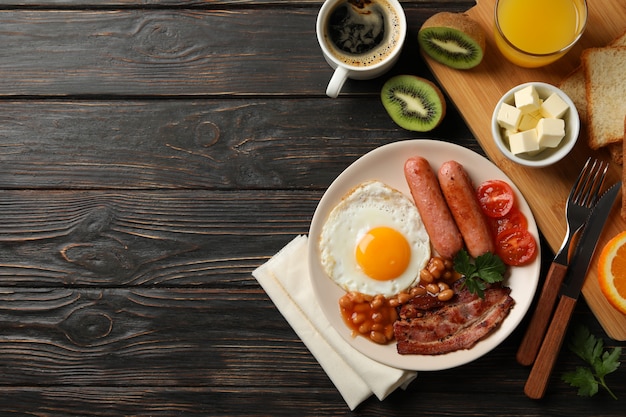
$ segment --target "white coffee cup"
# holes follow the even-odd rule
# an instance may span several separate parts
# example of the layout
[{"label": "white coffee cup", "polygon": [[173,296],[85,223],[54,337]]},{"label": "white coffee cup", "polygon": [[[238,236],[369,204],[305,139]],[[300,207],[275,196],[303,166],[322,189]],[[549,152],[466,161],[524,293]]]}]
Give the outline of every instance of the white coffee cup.
[{"label": "white coffee cup", "polygon": [[[341,89],[348,78],[359,80],[373,79],[387,72],[397,62],[406,37],[407,25],[404,11],[398,0],[326,0],[319,11],[316,26],[317,37],[324,56],[329,65],[335,70],[326,90],[327,95],[334,98],[338,96]],[[357,28],[361,29],[358,37],[353,36]]]}]

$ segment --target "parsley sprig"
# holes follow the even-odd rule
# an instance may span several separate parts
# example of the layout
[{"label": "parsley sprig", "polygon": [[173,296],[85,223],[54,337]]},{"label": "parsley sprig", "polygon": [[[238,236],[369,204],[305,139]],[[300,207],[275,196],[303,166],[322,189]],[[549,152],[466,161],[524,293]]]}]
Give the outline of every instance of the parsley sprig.
[{"label": "parsley sprig", "polygon": [[604,351],[604,340],[594,337],[586,327],[580,325],[574,332],[567,347],[591,367],[577,367],[575,371],[568,372],[562,375],[562,379],[574,387],[578,387],[578,396],[586,396],[590,397],[596,394],[601,386],[610,394],[613,399],[617,399],[614,393],[610,390],[605,381],[605,376],[615,371],[620,365],[619,358],[621,354],[621,347],[616,347],[610,351]]},{"label": "parsley sprig", "polygon": [[481,298],[484,298],[484,291],[488,284],[499,282],[503,280],[506,267],[503,261],[496,255],[489,252],[479,256],[473,260],[465,249],[461,249],[454,258],[454,267],[456,271],[465,277],[463,285],[467,287],[470,292],[477,295]]}]

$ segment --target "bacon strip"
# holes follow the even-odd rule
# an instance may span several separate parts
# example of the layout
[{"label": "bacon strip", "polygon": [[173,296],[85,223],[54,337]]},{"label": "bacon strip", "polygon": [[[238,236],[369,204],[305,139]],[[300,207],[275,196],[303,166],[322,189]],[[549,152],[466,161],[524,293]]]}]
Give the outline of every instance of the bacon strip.
[{"label": "bacon strip", "polygon": [[399,318],[394,324],[394,331],[397,344],[397,350],[399,354],[413,354],[434,355],[443,354],[463,349],[469,349],[499,326],[509,313],[515,302],[510,296],[510,288],[502,286],[493,286],[484,291],[484,300],[472,294],[466,288],[460,289],[460,283],[455,285],[455,295],[450,301],[440,305],[431,305],[416,297],[401,308]]}]

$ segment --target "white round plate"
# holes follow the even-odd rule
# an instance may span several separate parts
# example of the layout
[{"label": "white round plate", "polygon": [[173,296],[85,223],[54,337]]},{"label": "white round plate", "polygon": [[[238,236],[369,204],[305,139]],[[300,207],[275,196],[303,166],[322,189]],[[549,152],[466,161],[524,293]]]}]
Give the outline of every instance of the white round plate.
[{"label": "white round plate", "polygon": [[411,140],[392,143],[373,150],[356,161],[337,177],[322,197],[314,214],[309,233],[309,269],[315,296],[330,323],[345,340],[358,351],[379,362],[401,369],[423,371],[443,370],[466,364],[484,355],[496,347],[511,334],[523,318],[530,306],[538,284],[540,269],[540,256],[531,264],[521,267],[513,267],[504,283],[511,288],[511,295],[516,303],[500,327],[470,349],[439,355],[401,355],[397,353],[396,344],[380,345],[360,336],[352,337],[351,332],[342,319],[337,300],[346,292],[326,275],[320,262],[318,243],[322,227],[329,213],[347,192],[362,181],[377,179],[410,196],[410,191],[405,179],[403,169],[405,161],[410,157],[418,155],[427,159],[435,171],[446,161],[455,160],[462,164],[476,185],[491,179],[506,180],[515,190],[519,207],[528,219],[529,230],[535,237],[539,248],[538,230],[530,208],[517,187],[497,166],[477,153],[457,145],[433,140]]}]

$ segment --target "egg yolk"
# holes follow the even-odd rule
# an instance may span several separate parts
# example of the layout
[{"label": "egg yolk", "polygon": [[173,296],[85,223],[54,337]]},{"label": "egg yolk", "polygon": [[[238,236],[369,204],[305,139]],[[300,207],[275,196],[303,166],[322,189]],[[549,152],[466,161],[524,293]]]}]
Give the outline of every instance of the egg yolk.
[{"label": "egg yolk", "polygon": [[411,255],[411,251],[409,243],[403,235],[396,230],[389,227],[377,227],[368,231],[357,244],[356,251],[356,259],[358,264],[366,275],[376,280],[383,281],[394,279],[401,275],[407,269]]}]

